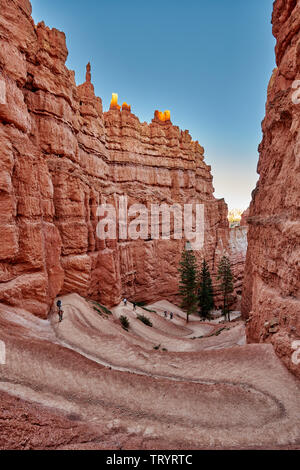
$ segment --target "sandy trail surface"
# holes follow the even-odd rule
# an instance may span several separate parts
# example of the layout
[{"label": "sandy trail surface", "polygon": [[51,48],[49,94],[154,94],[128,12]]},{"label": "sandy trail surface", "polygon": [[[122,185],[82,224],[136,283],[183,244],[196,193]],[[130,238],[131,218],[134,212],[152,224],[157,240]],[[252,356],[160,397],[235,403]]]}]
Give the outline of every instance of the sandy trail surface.
[{"label": "sandy trail surface", "polygon": [[[42,407],[44,413],[52,413],[65,429],[74,429],[75,435],[50,443],[44,438],[44,448],[146,448],[150,449],[243,448],[298,448],[300,435],[299,428],[299,383],[286,369],[276,356],[271,345],[254,344],[246,346],[243,322],[238,320],[231,323],[200,322],[196,315],[186,324],[184,312],[168,302],[161,301],[146,307],[152,312],[139,307],[134,311],[131,303],[118,305],[110,314],[105,314],[99,305],[87,301],[75,293],[62,297],[64,318],[60,324],[54,310],[48,320],[41,320],[22,310],[0,305],[0,338],[6,344],[6,364],[0,366],[0,389],[11,400],[21,398],[21,403]],[[121,315],[127,316],[130,323],[128,332],[122,328],[119,319]],[[147,316],[154,326],[149,327],[136,318],[139,313]],[[29,448],[39,448],[38,439],[26,443]],[[173,320],[164,317],[164,310],[175,313]],[[2,446],[9,447],[9,427],[7,431],[7,441]]]}]

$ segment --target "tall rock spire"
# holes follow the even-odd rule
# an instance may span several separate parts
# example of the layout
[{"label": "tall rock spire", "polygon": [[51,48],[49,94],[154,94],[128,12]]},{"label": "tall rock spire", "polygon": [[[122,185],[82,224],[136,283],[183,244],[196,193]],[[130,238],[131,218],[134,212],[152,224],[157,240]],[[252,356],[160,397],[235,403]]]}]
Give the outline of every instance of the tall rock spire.
[{"label": "tall rock spire", "polygon": [[86,82],[92,83],[91,82],[91,67],[90,62],[89,62],[86,67]]}]

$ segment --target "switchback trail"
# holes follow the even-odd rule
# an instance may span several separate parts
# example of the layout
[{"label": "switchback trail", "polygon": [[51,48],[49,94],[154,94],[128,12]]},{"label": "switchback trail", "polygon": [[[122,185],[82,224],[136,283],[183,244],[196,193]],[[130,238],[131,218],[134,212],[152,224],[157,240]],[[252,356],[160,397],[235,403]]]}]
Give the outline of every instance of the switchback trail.
[{"label": "switchback trail", "polygon": [[[10,400],[19,397],[22,404],[30,403],[63,420],[67,429],[76,429],[76,435],[53,446],[59,448],[178,448],[271,448],[294,447],[299,445],[299,383],[286,369],[276,356],[271,345],[245,344],[244,326],[241,320],[223,324],[200,322],[196,316],[187,324],[181,310],[164,300],[148,307],[148,311],[139,307],[134,311],[131,303],[118,305],[109,315],[98,304],[87,301],[75,293],[62,297],[64,318],[60,324],[54,310],[48,320],[41,320],[24,311],[0,305],[1,340],[6,344],[6,364],[0,366],[0,390],[9,394]],[[130,323],[129,332],[122,329],[119,319],[120,315],[126,315]],[[144,314],[152,321],[152,328],[137,319],[137,314]],[[174,319],[164,318],[164,310],[173,311]]]}]

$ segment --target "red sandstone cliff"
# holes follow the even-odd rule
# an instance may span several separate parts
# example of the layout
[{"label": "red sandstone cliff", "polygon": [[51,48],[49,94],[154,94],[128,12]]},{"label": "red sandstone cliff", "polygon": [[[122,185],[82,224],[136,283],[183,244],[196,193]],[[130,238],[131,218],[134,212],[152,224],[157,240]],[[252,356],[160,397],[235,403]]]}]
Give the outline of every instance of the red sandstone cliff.
[{"label": "red sandstone cliff", "polygon": [[272,342],[277,353],[291,370],[300,375],[298,352],[300,333],[300,221],[300,105],[295,98],[300,87],[300,82],[296,83],[300,78],[300,2],[295,0],[278,0],[274,3],[273,20],[273,33],[277,40],[276,49],[277,67],[274,71],[269,84],[265,118],[262,124],[263,138],[259,148],[260,154],[258,166],[259,180],[253,194],[248,221],[249,226],[248,247],[242,305],[243,313],[248,320],[247,336],[249,341],[262,342]]},{"label": "red sandstone cliff", "polygon": [[[0,26],[0,141],[1,145],[0,174],[0,301],[22,307],[42,317],[46,316],[50,305],[58,294],[76,292],[82,295],[100,299],[104,304],[118,304],[122,295],[144,301],[165,297],[173,300],[178,289],[177,270],[183,242],[176,240],[131,240],[101,241],[96,237],[97,209],[100,202],[116,203],[116,195],[127,194],[129,204],[174,203],[205,203],[205,244],[199,258],[204,254],[214,272],[222,252],[231,252],[225,200],[216,200],[213,195],[211,169],[204,161],[204,150],[197,142],[193,142],[188,131],[182,131],[169,121],[161,122],[157,117],[149,124],[143,123],[125,106],[123,110],[113,109],[103,115],[101,99],[95,96],[89,67],[84,85],[76,86],[73,72],[65,67],[67,53],[64,34],[41,23],[35,26],[31,16],[31,6],[29,0],[6,0],[1,3]],[[240,271],[237,277],[240,284]]]}]

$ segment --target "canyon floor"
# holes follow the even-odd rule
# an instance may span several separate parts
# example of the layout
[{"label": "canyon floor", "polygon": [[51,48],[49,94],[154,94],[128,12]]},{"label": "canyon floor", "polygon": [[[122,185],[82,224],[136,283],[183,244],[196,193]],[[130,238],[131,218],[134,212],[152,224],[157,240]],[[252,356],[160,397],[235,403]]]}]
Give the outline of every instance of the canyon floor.
[{"label": "canyon floor", "polygon": [[[0,449],[262,449],[300,448],[299,411],[299,382],[284,366],[276,356],[271,345],[245,343],[244,321],[234,314],[230,323],[219,323],[218,319],[208,322],[199,321],[199,317],[192,316],[187,324],[183,311],[168,302],[162,301],[147,306],[148,311],[138,306],[135,312],[131,303],[118,305],[109,315],[98,305],[75,294],[62,297],[64,318],[60,324],[54,308],[48,320],[42,320],[25,311],[0,304],[0,337],[6,346],[6,365],[0,365]],[[129,332],[122,329],[119,319],[120,315],[126,315],[130,323]],[[154,325],[149,327],[137,319],[137,314],[145,314]],[[164,317],[164,309],[174,313],[173,320]]]}]

